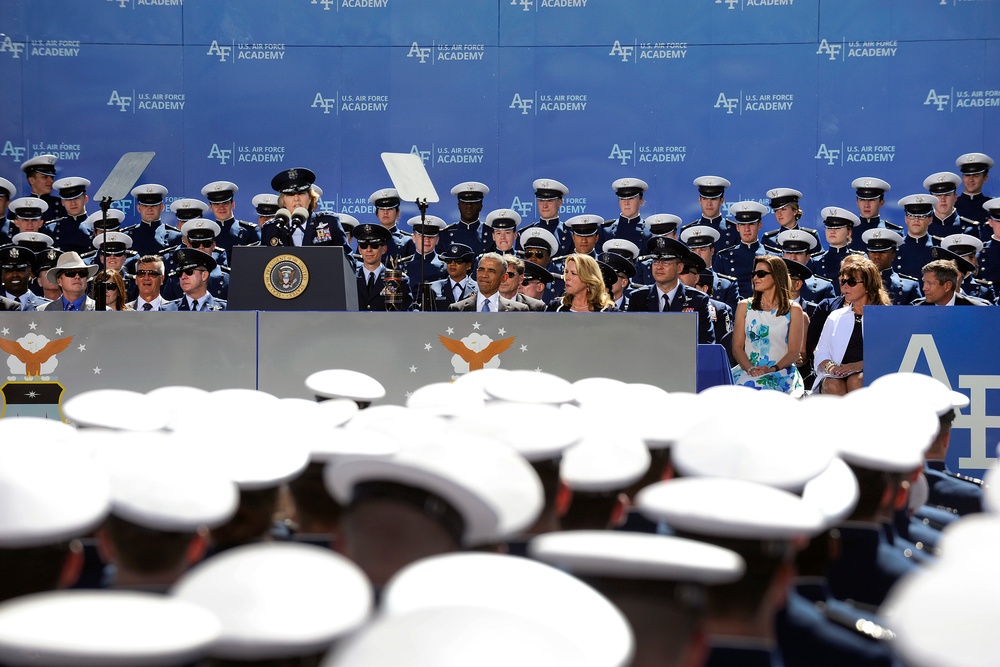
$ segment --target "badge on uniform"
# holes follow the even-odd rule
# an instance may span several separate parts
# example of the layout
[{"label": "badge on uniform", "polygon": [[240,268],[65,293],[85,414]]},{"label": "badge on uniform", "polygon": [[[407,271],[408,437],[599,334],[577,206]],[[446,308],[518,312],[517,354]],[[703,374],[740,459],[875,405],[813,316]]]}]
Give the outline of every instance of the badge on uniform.
[{"label": "badge on uniform", "polygon": [[317,226],[315,231],[316,235],[313,242],[316,244],[328,242],[332,240],[332,235],[329,227],[327,223],[319,223]]}]

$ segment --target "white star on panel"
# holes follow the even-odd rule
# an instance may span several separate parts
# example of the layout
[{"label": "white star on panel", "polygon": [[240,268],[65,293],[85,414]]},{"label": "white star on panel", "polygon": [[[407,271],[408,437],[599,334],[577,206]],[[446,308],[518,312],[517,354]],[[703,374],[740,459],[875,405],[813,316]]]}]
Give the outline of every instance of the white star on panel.
[{"label": "white star on panel", "polygon": [[29,327],[31,330],[35,330],[37,327],[37,323],[33,322],[32,321],[29,325]]},{"label": "white star on panel", "polygon": [[481,325],[480,324],[479,322],[475,322],[473,325],[473,327],[475,330],[479,330]]},{"label": "white star on panel", "polygon": [[416,373],[417,369],[417,367],[411,365],[409,368],[409,372],[412,373]]},{"label": "white star on panel", "polygon": [[62,335],[63,331],[64,330],[60,327],[55,330],[55,334],[58,335]]},{"label": "white star on panel", "polygon": [[1,333],[6,336],[7,335],[9,334],[9,329],[7,328],[3,328],[0,332]]},{"label": "white star on panel", "polygon": [[429,351],[432,349],[432,345],[429,343],[425,343],[424,345],[424,349],[427,351]]},{"label": "white star on panel", "polygon": [[94,374],[100,374],[101,372],[101,368],[99,367],[95,367],[93,370]]},{"label": "white star on panel", "polygon": [[84,344],[80,344],[78,347],[78,351],[82,352],[86,350],[86,345]]},{"label": "white star on panel", "polygon": [[526,352],[527,350],[527,345],[523,344],[520,347],[520,351],[522,352]]},{"label": "white star on panel", "polygon": [[454,332],[454,328],[452,327],[447,327],[446,329],[446,333],[450,335],[452,335]]},{"label": "white star on panel", "polygon": [[505,328],[499,328],[498,331],[498,335],[505,335],[506,331]]}]

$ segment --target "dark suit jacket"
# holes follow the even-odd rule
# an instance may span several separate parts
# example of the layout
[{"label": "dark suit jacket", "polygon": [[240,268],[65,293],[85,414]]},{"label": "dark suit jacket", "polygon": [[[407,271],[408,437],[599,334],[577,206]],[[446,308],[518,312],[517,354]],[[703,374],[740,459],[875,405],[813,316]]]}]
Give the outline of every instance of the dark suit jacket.
[{"label": "dark suit jacket", "polygon": [[[365,278],[363,267],[358,267],[356,275],[359,311],[385,312],[385,300],[381,293],[385,285],[383,278],[384,272],[374,281],[373,289],[369,292]],[[412,304],[412,300],[406,281],[402,281],[400,290],[402,298],[400,310],[409,310]]]},{"label": "dark suit jacket", "polygon": [[[450,305],[448,311],[476,311],[478,295],[474,295]],[[499,298],[499,312],[522,311],[529,311],[528,306],[515,300],[509,300],[501,296]]]},{"label": "dark suit jacket", "polygon": [[545,311],[546,306],[546,302],[518,293],[514,300],[527,306],[530,311],[537,312]]},{"label": "dark suit jacket", "polygon": [[14,311],[21,310],[21,305],[19,301],[9,299],[5,297],[0,296],[0,310],[9,310]]},{"label": "dark suit jacket", "polygon": [[[430,287],[436,310],[440,311],[445,310],[456,300],[450,286],[450,278],[444,278],[430,283]],[[470,277],[466,280],[466,284],[462,292],[461,298],[463,299],[476,294],[478,291],[478,286],[474,279]]]},{"label": "dark suit jacket", "polygon": [[[971,299],[963,294],[957,294],[954,306],[980,306],[991,305],[982,301]],[[920,305],[924,306],[929,305],[935,305],[926,303],[925,298],[921,297],[921,298],[914,300],[911,305]]]},{"label": "dark suit jacket", "polygon": [[[678,284],[678,290],[667,312],[696,312],[698,316],[698,344],[716,343],[713,320],[711,316],[709,297],[696,289],[688,288],[682,284]],[[628,307],[628,312],[659,312],[659,293],[655,284],[638,288],[628,293],[629,300]]]}]

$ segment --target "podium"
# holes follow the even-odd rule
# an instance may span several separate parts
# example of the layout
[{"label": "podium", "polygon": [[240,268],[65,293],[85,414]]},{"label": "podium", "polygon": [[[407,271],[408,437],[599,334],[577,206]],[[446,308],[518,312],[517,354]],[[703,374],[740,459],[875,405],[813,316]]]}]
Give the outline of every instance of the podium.
[{"label": "podium", "polygon": [[296,246],[235,246],[232,253],[228,305],[228,310],[297,311],[357,311],[358,305],[356,277],[341,246],[300,247]]}]

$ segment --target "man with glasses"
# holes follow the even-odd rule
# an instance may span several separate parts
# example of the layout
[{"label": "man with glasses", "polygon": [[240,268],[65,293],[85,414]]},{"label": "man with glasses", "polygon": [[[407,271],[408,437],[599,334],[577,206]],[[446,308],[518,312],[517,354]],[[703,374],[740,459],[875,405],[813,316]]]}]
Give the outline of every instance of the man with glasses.
[{"label": "man with glasses", "polygon": [[480,258],[476,271],[476,279],[478,287],[478,292],[448,307],[449,311],[505,312],[514,311],[529,311],[528,306],[522,303],[508,299],[500,295],[499,291],[502,283],[513,280],[508,274],[508,266],[506,260],[500,255],[496,253],[487,253]]},{"label": "man with glasses", "polygon": [[527,296],[519,290],[525,273],[525,263],[522,259],[510,254],[502,256],[507,263],[506,275],[508,280],[502,281],[499,291],[501,297],[524,304],[528,307],[529,311],[538,312],[544,312],[547,303],[539,299]]},{"label": "man with glasses", "polygon": [[183,248],[176,251],[172,257],[177,268],[177,277],[179,286],[183,294],[177,305],[177,310],[198,312],[207,311],[221,311],[227,309],[227,301],[215,298],[208,290],[208,284],[210,273],[218,266],[212,256],[200,250],[188,248]]},{"label": "man with glasses", "polygon": [[39,311],[95,311],[97,302],[87,296],[87,286],[89,281],[98,271],[98,267],[93,265],[87,265],[77,252],[66,252],[59,256],[55,266],[48,270],[45,278],[60,289],[61,297],[38,308]]},{"label": "man with glasses", "polygon": [[544,268],[527,260],[524,264],[524,275],[518,288],[518,292],[532,299],[541,301],[546,304],[553,299],[546,299],[547,286],[555,280],[553,274]]},{"label": "man with glasses", "polygon": [[[384,290],[386,285],[384,280],[386,268],[382,261],[393,242],[390,230],[380,225],[362,224],[354,227],[354,236],[357,242],[357,247],[362,261],[356,272],[359,311],[386,311]],[[412,302],[407,286],[401,284],[399,310],[408,310]]]},{"label": "man with glasses", "polygon": [[202,195],[206,198],[220,230],[216,237],[216,242],[230,257],[234,246],[252,245],[261,241],[261,233],[258,225],[248,222],[237,220],[234,215],[235,205],[235,194],[239,189],[234,183],[226,181],[217,181],[205,185],[201,190]]},{"label": "man with glasses", "polygon": [[762,216],[768,212],[767,207],[755,201],[742,201],[731,205],[730,212],[735,218],[735,226],[739,239],[736,244],[719,251],[713,263],[721,271],[736,278],[740,294],[745,295],[753,295],[751,276],[758,256],[769,254],[759,239],[762,226]]},{"label": "man with glasses", "polygon": [[932,249],[940,244],[938,239],[927,232],[933,217],[934,206],[937,201],[935,196],[924,194],[913,194],[900,199],[897,204],[904,209],[907,232],[903,243],[897,249],[897,257],[893,267],[898,274],[913,276],[922,274],[923,267],[933,260]]},{"label": "man with glasses", "polygon": [[[211,255],[215,264],[209,269],[210,273],[207,289],[215,297],[224,301],[227,300],[230,275],[230,268],[222,264],[216,257],[216,252],[224,255],[224,251],[216,246],[216,240],[221,228],[216,221],[200,218],[195,218],[184,223],[182,243],[184,247],[195,249]],[[182,293],[177,267],[173,266],[173,258],[178,256],[173,252],[167,262],[167,272],[170,277],[163,288],[165,298],[172,300],[179,299]]]},{"label": "man with glasses", "polygon": [[477,288],[476,282],[469,276],[475,255],[473,248],[463,243],[453,242],[447,245],[447,249],[438,255],[445,263],[448,276],[432,283],[430,287],[432,292],[436,311],[445,310],[451,304],[466,298],[475,293]]},{"label": "man with glasses", "polygon": [[628,293],[628,312],[694,312],[698,314],[698,343],[705,344],[716,342],[709,305],[709,297],[697,289],[687,287],[678,280],[689,251],[686,246],[677,240],[662,236],[653,236],[646,245],[647,254],[652,255],[652,273],[655,284],[638,288]]},{"label": "man with glasses", "polygon": [[177,247],[181,242],[181,232],[176,228],[161,221],[161,216],[164,209],[164,199],[168,193],[167,187],[157,184],[146,184],[134,187],[131,192],[135,200],[140,219],[138,224],[127,227],[122,231],[131,237],[134,249],[139,255],[160,254],[172,247]]},{"label": "man with glasses", "polygon": [[[538,297],[547,303],[563,294],[564,288],[560,269],[552,261],[552,257],[558,252],[558,243],[555,236],[547,230],[541,227],[527,227],[522,230],[519,239],[522,250],[521,254],[527,264],[533,264],[546,271],[550,277],[545,283],[544,296]],[[528,296],[534,296],[529,291]]]},{"label": "man with glasses", "polygon": [[135,279],[138,289],[138,297],[127,304],[134,310],[139,312],[162,311],[176,311],[179,304],[175,301],[165,300],[161,294],[165,274],[164,259],[157,255],[147,255],[139,258],[135,272]]}]

